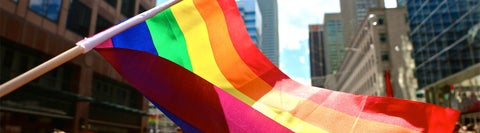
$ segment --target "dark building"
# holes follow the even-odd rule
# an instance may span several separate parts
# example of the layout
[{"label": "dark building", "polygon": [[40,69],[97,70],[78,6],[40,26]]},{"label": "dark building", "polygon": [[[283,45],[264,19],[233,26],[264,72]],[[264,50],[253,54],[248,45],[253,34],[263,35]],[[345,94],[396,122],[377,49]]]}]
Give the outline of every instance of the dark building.
[{"label": "dark building", "polygon": [[310,62],[310,68],[311,82],[312,86],[322,87],[326,87],[324,83],[326,79],[327,72],[325,63],[326,63],[325,59],[324,32],[323,25],[320,25],[317,24],[313,25],[309,25],[309,40]]},{"label": "dark building", "polygon": [[470,31],[475,25],[480,24],[480,1],[476,0],[432,0],[428,1],[418,0],[406,0],[407,16],[410,27],[410,39],[413,44],[413,56],[415,60],[416,67],[415,72],[419,85],[420,91],[425,91],[425,97],[427,102],[449,107],[455,108],[461,111],[463,117],[466,113],[477,112],[477,122],[480,117],[480,102],[479,104],[480,96],[480,40],[469,41]]},{"label": "dark building", "polygon": [[[0,133],[41,132],[101,132],[134,133],[145,132],[147,128],[147,118],[148,102],[142,95],[124,81],[121,77],[98,53],[91,51],[59,67],[5,96],[0,98]],[[35,0],[0,0],[0,83],[3,83],[74,46],[76,42],[82,39],[86,36],[90,36],[140,12],[155,6],[155,0],[47,0],[43,1]]]}]

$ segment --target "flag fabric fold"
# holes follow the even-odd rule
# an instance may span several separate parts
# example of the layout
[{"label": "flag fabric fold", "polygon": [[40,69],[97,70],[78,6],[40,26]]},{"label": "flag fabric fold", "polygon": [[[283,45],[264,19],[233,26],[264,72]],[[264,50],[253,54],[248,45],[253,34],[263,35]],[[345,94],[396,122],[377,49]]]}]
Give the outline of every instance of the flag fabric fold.
[{"label": "flag fabric fold", "polygon": [[234,0],[184,0],[178,4],[135,26],[113,37],[95,48],[127,81],[149,99],[160,109],[186,131],[191,132],[451,132],[459,115],[458,111],[429,104],[385,97],[355,95],[302,85],[292,80],[271,63],[255,46],[248,34]]}]

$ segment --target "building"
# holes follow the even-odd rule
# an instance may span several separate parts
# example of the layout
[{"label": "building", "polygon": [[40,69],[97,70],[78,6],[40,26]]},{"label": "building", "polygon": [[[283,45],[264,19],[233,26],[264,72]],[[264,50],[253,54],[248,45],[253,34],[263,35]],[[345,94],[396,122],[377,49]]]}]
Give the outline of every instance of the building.
[{"label": "building", "polygon": [[407,0],[397,0],[397,7],[405,7],[406,1]]},{"label": "building", "polygon": [[262,40],[261,40],[259,49],[265,54],[267,58],[269,58],[271,62],[277,66],[279,66],[279,42],[278,21],[278,12],[277,1],[275,0],[258,0],[258,3],[260,10],[262,18]]},{"label": "building", "polygon": [[478,31],[473,30],[475,26],[480,24],[480,1],[476,0],[462,0],[452,1],[442,0],[440,1],[406,1],[406,5],[408,13],[408,22],[411,30],[409,34],[413,45],[413,55],[416,65],[415,72],[418,82],[420,91],[425,92],[425,96],[427,102],[449,107],[455,108],[461,111],[463,116],[471,115],[475,116],[475,113],[469,114],[476,111],[477,121],[480,116],[480,102],[480,67],[480,41],[478,39],[469,39],[473,33],[478,33]]},{"label": "building", "polygon": [[363,21],[366,15],[367,10],[370,8],[384,8],[384,0],[340,0],[340,4],[341,10],[343,32],[344,44],[347,46],[351,44],[350,42],[353,38],[354,37],[356,32]]},{"label": "building", "polygon": [[327,74],[331,74],[336,73],[336,72],[340,66],[340,64],[343,60],[344,56],[344,49],[342,27],[341,14],[339,13],[327,13],[324,17],[324,33],[325,43],[324,41],[325,47],[325,62],[326,72]]},{"label": "building", "polygon": [[248,32],[250,36],[258,48],[260,46],[262,31],[262,20],[261,16],[262,16],[256,0],[238,0],[236,2],[241,14]]},{"label": "building", "polygon": [[341,84],[336,84],[335,90],[357,94],[384,96],[391,96],[399,98],[415,100],[415,91],[417,87],[415,78],[413,74],[414,62],[411,56],[412,46],[408,39],[408,26],[405,19],[406,12],[406,8],[394,8],[390,9],[380,8],[372,8],[367,12],[369,15],[365,17],[362,24],[351,42],[350,47],[345,48],[346,55],[344,61],[341,66],[338,73],[336,73],[336,82]]},{"label": "building", "polygon": [[311,25],[309,25],[309,41],[310,61],[310,65],[311,85],[314,86],[321,87],[325,87],[325,83],[327,74],[326,69],[325,50],[324,29],[323,25],[315,24]]},{"label": "building", "polygon": [[162,112],[154,105],[151,103],[149,103],[149,108],[148,115],[149,113],[148,122],[148,127],[149,133],[174,133],[180,131],[181,131],[179,127]]},{"label": "building", "polygon": [[[97,53],[92,51],[73,60],[51,71],[11,93],[0,98],[0,132],[16,133],[23,132],[102,132],[139,133],[147,131],[147,118],[148,102],[141,94],[125,82],[119,74]],[[77,41],[101,31],[125,19],[154,6],[155,0],[72,0],[45,1],[29,0],[0,0],[0,84],[14,77],[74,46]]]}]

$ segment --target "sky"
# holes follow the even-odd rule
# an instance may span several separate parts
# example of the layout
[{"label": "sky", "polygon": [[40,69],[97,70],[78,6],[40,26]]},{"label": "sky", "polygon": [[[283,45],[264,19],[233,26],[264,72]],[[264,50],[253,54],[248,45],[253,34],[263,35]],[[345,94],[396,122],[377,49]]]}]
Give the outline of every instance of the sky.
[{"label": "sky", "polygon": [[[310,85],[310,69],[308,43],[308,24],[319,24],[323,23],[323,19],[324,13],[336,13],[340,12],[340,5],[339,0],[303,0],[299,1],[295,0],[278,0],[279,29],[280,55],[280,62],[279,66],[281,70],[293,79],[305,85]],[[385,0],[385,5],[387,8],[396,6],[396,0]],[[157,0],[157,4],[159,4],[167,0]]]}]

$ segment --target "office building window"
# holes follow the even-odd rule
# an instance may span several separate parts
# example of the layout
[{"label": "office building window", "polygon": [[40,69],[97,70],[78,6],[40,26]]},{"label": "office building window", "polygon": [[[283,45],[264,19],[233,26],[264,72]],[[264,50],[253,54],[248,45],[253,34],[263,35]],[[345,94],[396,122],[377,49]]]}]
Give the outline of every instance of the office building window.
[{"label": "office building window", "polygon": [[107,20],[103,17],[99,15],[98,14],[96,24],[96,28],[95,33],[101,32],[102,31],[112,26],[113,24]]},{"label": "office building window", "polygon": [[377,19],[377,24],[379,25],[383,25],[384,23],[384,17],[382,16],[378,16]]},{"label": "office building window", "polygon": [[134,14],[135,4],[135,0],[122,0],[121,11],[121,12],[124,16],[129,18],[133,16]]},{"label": "office building window", "polygon": [[384,33],[380,33],[379,36],[380,40],[382,43],[386,43],[387,41],[387,35]]},{"label": "office building window", "polygon": [[[59,14],[61,5],[62,5],[61,0],[30,0],[29,5],[29,9],[53,21],[58,21]],[[17,0],[14,0],[14,2],[17,2]]]},{"label": "office building window", "polygon": [[105,0],[105,2],[106,2],[113,7],[116,8],[117,2],[117,0]]},{"label": "office building window", "polygon": [[144,6],[139,6],[139,13],[143,13],[143,12],[147,11],[147,8],[143,7]]},{"label": "office building window", "polygon": [[383,51],[381,55],[382,62],[383,61],[388,61],[389,59],[389,55],[387,51]]},{"label": "office building window", "polygon": [[[46,56],[43,55],[27,48],[19,47],[15,47],[16,43],[0,38],[0,81],[7,80],[12,78],[40,64],[45,61]],[[46,73],[33,81],[29,82],[29,84],[34,86],[52,90],[60,90],[69,91],[76,83],[71,80],[74,78],[74,72],[77,71],[73,65],[67,63],[58,67],[50,72]]]},{"label": "office building window", "polygon": [[80,35],[84,36],[88,36],[89,32],[90,21],[91,17],[91,9],[85,5],[81,2],[77,0],[73,0],[70,5],[70,7],[67,22],[67,29],[68,29]]},{"label": "office building window", "polygon": [[94,74],[94,79],[92,85],[93,89],[92,90],[92,97],[100,101],[106,101],[121,105],[126,106],[137,109],[140,109],[141,105],[141,103],[142,95],[133,88],[127,84],[122,83],[114,80],[108,77],[100,75],[101,74]]}]

